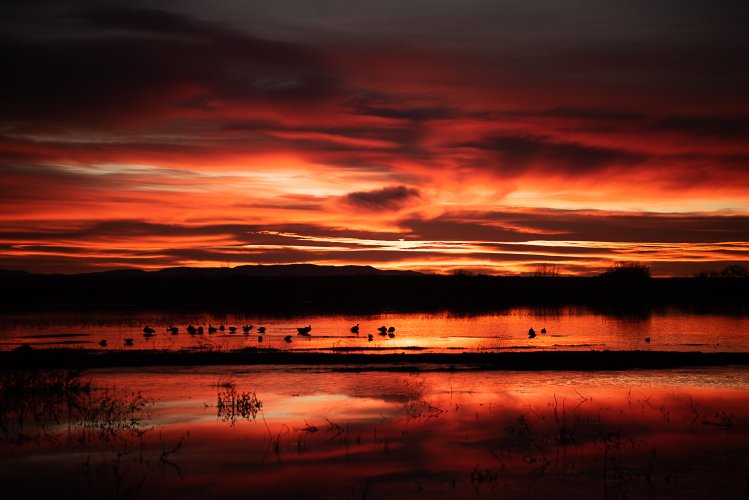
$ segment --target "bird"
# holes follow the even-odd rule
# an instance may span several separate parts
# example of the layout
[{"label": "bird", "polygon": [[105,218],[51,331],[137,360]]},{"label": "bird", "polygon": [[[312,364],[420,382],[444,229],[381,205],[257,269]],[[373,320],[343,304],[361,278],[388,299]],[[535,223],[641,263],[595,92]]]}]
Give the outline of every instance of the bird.
[{"label": "bird", "polygon": [[292,336],[290,335],[286,335],[283,340],[287,343],[291,343],[292,341]]},{"label": "bird", "polygon": [[191,324],[189,324],[186,329],[189,334],[191,335],[195,335],[197,332],[197,331],[196,327]]},{"label": "bird", "polygon": [[204,331],[204,329],[202,325],[197,328],[197,332],[199,335],[203,335]]},{"label": "bird", "polygon": [[528,337],[531,339],[536,337],[536,335],[535,330],[531,327],[528,331]]},{"label": "bird", "polygon": [[155,334],[155,330],[152,328],[148,326],[147,326],[143,328],[144,335],[145,334]]},{"label": "bird", "polygon": [[219,327],[220,332],[221,331],[224,331],[225,329],[225,327],[222,323]]},{"label": "bird", "polygon": [[257,331],[262,334],[266,332],[266,327],[260,326],[262,327],[258,327]]},{"label": "bird", "polygon": [[98,342],[98,344],[102,347],[106,347],[107,345],[107,340],[105,339],[103,339]]},{"label": "bird", "polygon": [[214,333],[219,330],[217,328],[212,326],[213,325],[209,325],[208,329],[208,333],[210,334]]},{"label": "bird", "polygon": [[357,324],[351,327],[350,329],[351,333],[358,334],[359,334],[359,325],[357,322]]},{"label": "bird", "polygon": [[134,339],[132,338],[125,338],[124,341],[125,346],[132,346],[134,342]]},{"label": "bird", "polygon": [[297,327],[297,331],[299,335],[308,336],[309,336],[309,332],[312,330],[311,325],[309,325],[305,327]]},{"label": "bird", "polygon": [[651,338],[650,337],[646,337],[645,340],[646,343],[650,343],[651,342]]},{"label": "bird", "polygon": [[545,327],[540,330],[540,331],[542,334],[546,334],[547,332],[546,328]]},{"label": "bird", "polygon": [[383,325],[377,329],[381,334],[386,334],[387,332],[387,327]]},{"label": "bird", "polygon": [[244,334],[249,334],[250,330],[254,329],[252,325],[245,325],[242,327],[243,329]]},{"label": "bird", "polygon": [[368,334],[368,341],[371,342],[372,342],[374,338],[372,334]]},{"label": "bird", "polygon": [[262,335],[259,335],[258,338],[258,342],[261,343],[263,342],[263,338]]},{"label": "bird", "polygon": [[394,333],[395,329],[395,327],[394,326],[390,326],[387,331],[389,333]]},{"label": "bird", "polygon": [[232,326],[228,328],[230,333],[233,334],[235,334],[237,330],[237,328],[233,326]]},{"label": "bird", "polygon": [[396,337],[395,336],[393,332],[389,332],[388,335],[388,337],[392,339],[392,338]]},{"label": "bird", "polygon": [[167,328],[167,332],[171,333],[173,335],[177,335],[179,331],[179,329],[178,327],[170,326],[168,327]]}]

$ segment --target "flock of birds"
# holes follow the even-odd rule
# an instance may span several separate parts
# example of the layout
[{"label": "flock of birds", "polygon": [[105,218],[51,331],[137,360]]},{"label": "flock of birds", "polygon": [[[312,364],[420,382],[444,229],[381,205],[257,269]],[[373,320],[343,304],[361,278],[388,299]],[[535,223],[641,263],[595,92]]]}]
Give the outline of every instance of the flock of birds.
[{"label": "flock of birds", "polygon": [[[190,323],[185,329],[191,336],[198,335],[203,335],[204,333],[213,334],[217,332],[227,332],[230,334],[236,334],[239,329],[234,326],[226,326],[222,324],[217,327],[210,325],[206,329],[201,325],[197,327]],[[395,337],[395,326],[387,327],[383,325],[377,329],[380,336],[392,339]],[[306,338],[311,339],[311,333],[312,327],[309,325],[304,327],[297,327],[297,335]],[[146,325],[143,329],[143,337],[148,340],[156,335],[156,330]],[[258,334],[257,341],[263,343],[263,335],[266,334],[266,327],[260,326],[256,328]],[[170,325],[166,329],[166,333],[173,335],[179,335],[179,327]],[[254,325],[246,324],[241,327],[242,332],[247,336],[255,328]],[[349,328],[352,334],[359,335],[360,331],[359,323]],[[125,346],[134,346],[134,338],[125,338],[124,341]],[[293,338],[291,334],[283,337],[284,342],[291,343]],[[99,346],[106,347],[108,342],[104,339],[99,342]],[[367,338],[370,343],[374,340],[374,334],[368,334]]]},{"label": "flock of birds", "polygon": [[[223,324],[216,327],[209,325],[207,329],[208,334],[227,331],[231,334],[237,334],[238,328],[234,326],[227,327]],[[391,339],[395,337],[395,326],[387,327],[383,325],[377,329],[379,336]],[[197,327],[191,324],[186,327],[187,332],[191,335],[203,335],[206,330],[202,325]],[[306,338],[311,339],[311,333],[312,327],[309,325],[304,327],[297,327],[297,335]],[[149,326],[143,327],[143,334],[144,338],[149,339],[156,335],[156,330]],[[263,343],[263,336],[266,332],[266,327],[260,325],[256,330],[258,334],[257,341]],[[241,327],[244,334],[248,336],[255,327],[253,325],[247,324]],[[179,328],[171,325],[166,328],[166,332],[175,335],[179,335]],[[361,330],[358,323],[350,328],[350,332],[358,336]],[[532,326],[528,331],[528,338],[532,339],[538,335]],[[125,338],[124,341],[125,346],[134,346],[134,338]],[[292,343],[292,335],[287,335],[283,337],[284,342],[288,343]],[[366,335],[369,342],[374,341],[374,334],[370,333]],[[100,347],[106,347],[108,342],[104,339],[99,342]],[[548,333],[545,327],[540,330],[541,335]],[[651,339],[647,337],[644,342],[650,343]]]},{"label": "flock of birds", "polygon": [[[537,335],[533,327],[530,327],[528,331],[528,338],[531,339],[535,338]],[[540,330],[540,333],[545,334],[547,333],[547,331],[545,327]]]}]

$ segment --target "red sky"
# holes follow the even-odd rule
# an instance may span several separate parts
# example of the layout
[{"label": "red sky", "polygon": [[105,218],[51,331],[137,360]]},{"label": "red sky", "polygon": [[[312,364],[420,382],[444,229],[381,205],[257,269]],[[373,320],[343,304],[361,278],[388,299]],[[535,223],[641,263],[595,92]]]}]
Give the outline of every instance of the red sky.
[{"label": "red sky", "polygon": [[656,275],[682,275],[749,261],[749,13],[740,2],[628,2],[623,6],[588,0],[570,2],[380,1],[168,2],[140,2],[9,2],[0,7],[4,67],[0,90],[0,267],[41,272],[73,272],[133,267],[208,266],[275,263],[368,264],[381,268],[447,272],[457,268],[502,274],[530,272],[541,263],[558,265],[565,274],[593,274],[620,260],[646,261]]}]

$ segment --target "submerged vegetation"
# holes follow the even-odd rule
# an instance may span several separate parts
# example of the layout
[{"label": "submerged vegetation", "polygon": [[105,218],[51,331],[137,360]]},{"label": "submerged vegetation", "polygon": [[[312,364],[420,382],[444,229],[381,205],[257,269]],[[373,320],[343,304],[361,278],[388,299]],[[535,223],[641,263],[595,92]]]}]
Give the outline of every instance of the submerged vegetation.
[{"label": "submerged vegetation", "polygon": [[86,444],[122,437],[122,433],[138,435],[149,429],[148,412],[153,402],[139,393],[118,392],[108,388],[97,388],[91,380],[85,379],[80,371],[70,370],[16,370],[0,372],[0,439],[17,444],[36,442],[45,439],[53,441],[63,438],[79,444]]},{"label": "submerged vegetation", "polygon": [[262,409],[263,405],[254,392],[238,391],[235,382],[231,380],[226,380],[217,382],[217,404],[216,402],[217,416],[223,421],[228,422],[232,425],[235,425],[237,419],[254,420]]}]

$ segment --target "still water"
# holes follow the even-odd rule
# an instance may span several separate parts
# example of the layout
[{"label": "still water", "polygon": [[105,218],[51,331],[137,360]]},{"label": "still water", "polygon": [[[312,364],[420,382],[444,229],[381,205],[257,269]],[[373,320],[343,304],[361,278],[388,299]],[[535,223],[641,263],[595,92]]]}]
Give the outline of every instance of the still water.
[{"label": "still water", "polygon": [[[326,350],[341,348],[365,350],[369,348],[401,350],[416,348],[434,352],[462,350],[626,350],[645,349],[679,351],[718,351],[749,352],[749,316],[720,313],[698,313],[674,309],[636,314],[609,314],[571,307],[553,309],[520,307],[503,311],[473,315],[460,315],[447,312],[432,314],[387,314],[364,316],[318,316],[281,317],[233,314],[92,312],[88,313],[6,314],[0,317],[0,350],[9,350],[26,343],[35,347],[100,348],[99,342],[106,339],[105,349],[123,349],[127,338],[133,339],[131,349],[235,349],[249,347],[285,349]],[[190,335],[185,328],[190,324],[203,327],[204,334]],[[377,329],[382,326],[395,328],[392,337],[380,335]],[[298,336],[297,328],[311,326],[310,337]],[[154,328],[155,334],[150,338],[143,338],[144,327]],[[533,327],[538,336],[530,340],[528,336],[528,329]],[[226,328],[209,334],[209,327],[219,328],[222,324]],[[359,324],[359,334],[352,334],[350,328]],[[178,327],[176,335],[167,331],[168,326]],[[253,326],[246,335],[243,326]],[[257,333],[260,326],[265,328],[265,334]],[[230,333],[229,327],[237,328],[236,333]],[[289,335],[291,342],[283,341]]]},{"label": "still water", "polygon": [[[37,398],[32,390],[13,393],[15,374],[6,375],[2,416],[0,432],[0,480],[3,498],[102,498],[552,498],[744,498],[749,490],[749,405],[749,370],[732,368],[615,372],[473,372],[404,374],[388,372],[342,373],[319,367],[184,367],[93,371],[82,374],[93,386],[70,384],[70,390]],[[28,389],[38,374],[20,384]]]}]

